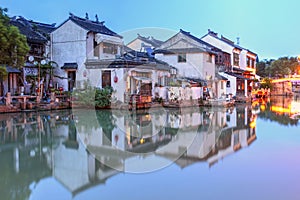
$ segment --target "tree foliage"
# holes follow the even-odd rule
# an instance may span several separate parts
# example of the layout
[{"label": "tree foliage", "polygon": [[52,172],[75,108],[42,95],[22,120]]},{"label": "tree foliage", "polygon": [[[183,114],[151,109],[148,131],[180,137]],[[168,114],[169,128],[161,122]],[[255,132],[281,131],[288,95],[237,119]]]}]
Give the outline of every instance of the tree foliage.
[{"label": "tree foliage", "polygon": [[287,75],[291,75],[298,72],[299,68],[299,64],[297,58],[298,57],[282,57],[275,60],[264,60],[257,63],[257,74],[263,77],[271,77],[278,78],[283,77]]},{"label": "tree foliage", "polygon": [[265,79],[264,77],[262,84],[261,82],[260,88],[269,89],[273,90],[271,89],[273,89],[272,80],[272,79],[266,77]]},{"label": "tree foliage", "polygon": [[102,108],[110,105],[113,91],[113,89],[112,87],[108,87],[102,88],[102,89],[90,86],[89,83],[85,83],[85,89],[83,90],[77,90],[73,91],[73,97],[75,97],[76,101],[81,105],[89,107]]},{"label": "tree foliage", "polygon": [[20,33],[18,28],[14,26],[9,24],[9,18],[6,13],[8,9],[4,8],[4,9],[0,7],[0,58],[0,62],[1,64],[5,64],[16,67],[21,67],[24,63],[26,54],[28,53],[29,49],[29,47],[27,43],[26,37]]}]

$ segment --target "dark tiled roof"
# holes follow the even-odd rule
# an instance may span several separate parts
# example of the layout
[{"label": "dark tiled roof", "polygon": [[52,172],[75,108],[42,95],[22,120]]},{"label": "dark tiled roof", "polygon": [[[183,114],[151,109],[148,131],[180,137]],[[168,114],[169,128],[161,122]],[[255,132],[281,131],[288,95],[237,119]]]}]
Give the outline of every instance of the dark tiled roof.
[{"label": "dark tiled roof", "polygon": [[37,22],[30,20],[29,22],[34,26],[38,27],[37,28],[41,33],[49,35],[50,33],[56,29],[55,25],[56,25],[55,23],[51,24],[48,24]]},{"label": "dark tiled roof", "polygon": [[216,78],[220,80],[225,80],[223,81],[229,80],[227,78],[219,74],[216,74]]},{"label": "dark tiled roof", "polygon": [[19,69],[6,65],[6,71],[9,73],[21,73],[21,71]]},{"label": "dark tiled roof", "polygon": [[242,75],[231,72],[224,72],[227,74],[231,76],[233,76],[239,79],[248,80],[252,80],[248,78],[247,78]]},{"label": "dark tiled roof", "polygon": [[155,38],[151,36],[152,37],[148,36],[150,37],[144,37],[139,34],[138,33],[138,37],[137,38],[151,45],[155,48],[160,46],[163,42],[163,41],[155,39]]},{"label": "dark tiled roof", "polygon": [[19,28],[21,34],[25,35],[28,41],[30,42],[45,43],[49,40],[49,33],[55,29],[55,24],[47,24],[43,23],[35,22],[31,20],[28,20],[23,17],[19,16],[15,16],[10,19],[10,24],[15,26]]},{"label": "dark tiled roof", "polygon": [[100,22],[101,21],[93,21],[88,19],[82,18],[76,16],[71,13],[69,19],[79,26],[86,30],[96,33],[99,33],[107,35],[114,36],[121,38],[123,37],[119,35],[108,28],[104,25],[104,21]]},{"label": "dark tiled roof", "polygon": [[231,45],[231,46],[241,50],[244,49],[238,45],[237,45],[231,40],[227,38],[222,35],[221,34],[221,38],[219,38],[217,33],[212,31],[209,29],[208,32],[209,33],[205,35],[201,38],[207,37],[205,36],[209,35],[215,38],[228,44]]},{"label": "dark tiled roof", "polygon": [[24,65],[24,67],[32,68],[36,68],[36,65],[34,63],[28,62],[26,61]]},{"label": "dark tiled roof", "polygon": [[244,73],[245,72],[252,72],[248,70],[244,70],[236,67],[231,68],[233,69],[233,71]]},{"label": "dark tiled roof", "polygon": [[195,53],[204,52],[208,52],[215,53],[211,51],[204,51],[203,49],[199,48],[181,48],[179,49],[158,49],[154,51],[154,54],[158,53],[167,54],[171,54],[186,53]]},{"label": "dark tiled roof", "polygon": [[78,64],[76,63],[64,63],[64,65],[60,68],[62,69],[66,69],[64,70],[71,69],[76,69],[77,71],[78,67]]},{"label": "dark tiled roof", "polygon": [[220,51],[222,50],[206,42],[195,36],[191,34],[189,33],[191,32],[187,32],[181,29],[180,28],[180,32],[185,35],[196,41],[201,44],[206,45],[209,49],[210,47],[210,50]]},{"label": "dark tiled roof", "polygon": [[184,79],[188,80],[189,82],[193,81],[192,82],[200,83],[204,85],[204,87],[207,83],[206,80],[205,80],[198,78],[185,77]]},{"label": "dark tiled roof", "polygon": [[172,69],[176,69],[167,63],[157,59],[145,52],[130,51],[119,57],[113,60],[107,60],[99,61],[97,60],[93,61],[89,61],[85,64],[90,68],[94,68],[94,66],[100,66],[104,67],[105,66],[109,68],[131,68],[138,67],[155,68],[158,70],[162,70],[169,71]]},{"label": "dark tiled roof", "polygon": [[[156,65],[156,68],[160,70],[169,70],[173,68],[174,68],[167,63],[163,61],[156,59],[155,59],[153,55],[150,55],[146,52],[131,51],[126,54],[125,54],[124,58],[127,60],[132,60],[139,61],[150,62]],[[144,62],[143,64],[145,64]]]}]

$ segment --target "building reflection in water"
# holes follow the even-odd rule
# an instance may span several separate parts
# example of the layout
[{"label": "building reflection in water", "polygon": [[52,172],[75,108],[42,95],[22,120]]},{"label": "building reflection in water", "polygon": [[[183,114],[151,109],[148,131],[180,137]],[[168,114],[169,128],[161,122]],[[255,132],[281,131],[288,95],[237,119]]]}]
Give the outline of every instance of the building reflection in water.
[{"label": "building reflection in water", "polygon": [[261,98],[259,102],[254,102],[253,107],[256,111],[256,114],[261,118],[272,121],[278,122],[279,124],[286,125],[296,126],[298,125],[298,121],[300,118],[300,95],[298,94],[294,94],[296,95],[290,97],[282,96],[276,96],[272,97],[269,99],[262,99]]},{"label": "building reflection in water", "polygon": [[230,109],[218,108],[207,108],[199,110],[194,108],[182,109],[153,109],[143,112],[132,112],[103,110],[99,111],[68,111],[29,113],[6,114],[0,115],[0,168],[1,186],[0,191],[4,199],[27,199],[38,189],[41,182],[50,177],[56,180],[74,196],[82,191],[99,184],[105,183],[107,179],[121,172],[126,171],[141,170],[137,172],[153,170],[174,163],[182,168],[186,167],[196,162],[207,162],[209,167],[228,155],[248,146],[256,139],[256,120],[257,114],[261,114],[256,107],[246,106],[239,106]]}]

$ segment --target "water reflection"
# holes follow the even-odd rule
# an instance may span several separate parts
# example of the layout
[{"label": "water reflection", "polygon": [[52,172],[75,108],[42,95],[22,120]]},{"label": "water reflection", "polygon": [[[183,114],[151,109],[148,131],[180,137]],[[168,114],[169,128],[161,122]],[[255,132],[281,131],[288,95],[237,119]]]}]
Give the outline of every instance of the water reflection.
[{"label": "water reflection", "polygon": [[262,99],[258,102],[254,102],[253,107],[253,109],[257,111],[256,112],[260,118],[281,124],[287,126],[297,126],[300,118],[300,95],[296,95],[292,97],[279,96],[273,97],[269,99]]},{"label": "water reflection", "polygon": [[44,179],[53,178],[73,196],[90,187],[104,183],[109,178],[123,171],[139,172],[154,170],[159,167],[166,166],[173,162],[182,168],[186,167],[196,162],[208,162],[208,166],[215,164],[221,159],[251,144],[256,138],[256,115],[252,115],[252,107],[242,106],[230,109],[205,109],[201,110],[193,108],[178,110],[170,110],[154,109],[147,112],[135,113],[116,111],[99,111],[95,112],[87,111],[74,112],[70,111],[6,114],[0,115],[0,178],[0,191],[3,199],[28,199],[33,193],[38,191]]}]

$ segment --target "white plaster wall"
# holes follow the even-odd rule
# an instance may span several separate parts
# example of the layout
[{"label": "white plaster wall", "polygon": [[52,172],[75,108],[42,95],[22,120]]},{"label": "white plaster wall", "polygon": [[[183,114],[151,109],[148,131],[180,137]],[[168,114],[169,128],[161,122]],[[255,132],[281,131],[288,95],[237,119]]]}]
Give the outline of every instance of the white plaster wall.
[{"label": "white plaster wall", "polygon": [[[226,94],[226,82],[228,81],[218,81],[217,84],[217,88],[216,88],[218,92],[216,93],[218,94],[217,98],[220,98],[225,96]],[[222,90],[222,86],[223,84],[223,88]]]},{"label": "white plaster wall", "polygon": [[232,112],[225,114],[229,116],[230,116],[229,119],[229,121],[226,120],[226,122],[228,126],[228,128],[235,127],[237,127],[237,112],[235,107],[232,111]]},{"label": "white plaster wall", "polygon": [[79,129],[77,129],[80,140],[84,143],[84,145],[98,146],[102,146],[103,142],[102,140],[103,136],[103,132],[101,127],[93,129],[88,132],[86,131],[80,132]]},{"label": "white plaster wall", "polygon": [[222,72],[219,73],[219,74],[227,78],[228,80],[229,82],[230,80],[230,87],[226,87],[226,94],[233,94],[233,96],[236,96],[236,86],[237,88],[236,81],[236,77],[234,77]]},{"label": "white plaster wall", "polygon": [[79,149],[70,149],[66,148],[62,143],[53,152],[53,171],[54,177],[60,181],[64,186],[68,188],[68,190],[73,191],[89,183],[88,170],[88,155],[86,150],[79,140]]},{"label": "white plaster wall", "polygon": [[215,77],[215,55],[212,55],[211,62],[208,62],[209,56],[209,54],[208,53],[204,53],[199,55],[203,56],[202,57],[202,66],[200,66],[200,69],[202,69],[202,73],[204,76],[205,79],[207,76],[211,76],[213,80]]},{"label": "white plaster wall", "polygon": [[233,65],[233,51],[234,47],[210,35],[206,35],[202,38],[200,38],[204,41],[220,49],[225,52],[229,53],[231,56],[231,65]]},{"label": "white plaster wall", "polygon": [[[91,86],[102,88],[102,71],[105,70],[111,70],[111,85],[115,91],[112,96],[113,100],[118,100],[122,102],[124,102],[124,94],[126,89],[126,85],[127,73],[125,73],[124,69],[87,69],[87,75],[88,79],[90,82]],[[116,84],[114,81],[115,74],[118,78],[118,82]]]},{"label": "white plaster wall", "polygon": [[87,38],[86,47],[87,58],[95,58],[94,55],[94,33],[91,32],[87,34]]},{"label": "white plaster wall", "polygon": [[[124,96],[126,89],[126,85],[127,73],[124,73],[124,69],[114,69],[111,74],[112,76],[111,78],[112,82],[112,86],[116,92],[113,94],[113,98],[122,102],[124,102],[125,101]],[[116,84],[114,81],[115,74],[118,78],[118,82]]]},{"label": "white plaster wall", "polygon": [[178,55],[176,54],[169,55],[157,54],[154,56],[158,59],[164,61],[177,68],[178,69],[177,74],[178,77],[185,77],[198,78],[205,79],[207,75],[213,76],[214,78],[215,74],[215,71],[214,58],[212,58],[212,63],[207,62],[207,55],[209,54],[199,53],[191,53],[186,55],[186,60],[188,60],[184,63],[178,63]]},{"label": "white plaster wall", "polygon": [[[71,21],[69,20],[53,32],[51,33],[52,45],[52,60],[58,63],[59,69],[56,71],[60,76],[67,77],[67,73],[59,68],[65,63],[70,63],[75,62],[78,64],[78,68],[76,76],[77,81],[83,79],[83,71],[85,67],[84,64],[86,56],[86,41],[87,31],[83,29]],[[64,90],[68,90],[67,79],[56,79],[60,86],[64,86]]]},{"label": "white plaster wall", "polygon": [[140,51],[145,49],[143,47],[142,49],[142,44],[146,45],[147,46],[151,46],[152,48],[152,45],[137,38],[137,39],[134,40],[128,44],[127,43],[127,47],[128,47],[136,51]]},{"label": "white plaster wall", "polygon": [[247,58],[246,60],[247,51],[243,49],[240,54],[240,56],[239,65],[241,69],[246,70],[247,64]]}]

